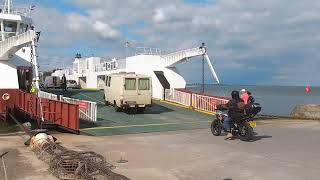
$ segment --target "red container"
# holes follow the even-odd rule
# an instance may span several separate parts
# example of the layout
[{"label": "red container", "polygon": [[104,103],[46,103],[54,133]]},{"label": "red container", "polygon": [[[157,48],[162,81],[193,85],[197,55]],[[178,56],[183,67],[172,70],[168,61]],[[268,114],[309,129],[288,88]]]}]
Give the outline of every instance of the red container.
[{"label": "red container", "polygon": [[[22,111],[26,114],[30,115],[33,119],[37,120],[39,124],[43,116],[44,122],[49,122],[66,127],[70,129],[77,130],[79,129],[79,106],[75,104],[72,104],[64,102],[42,98],[36,96],[16,89],[0,89],[0,112],[3,112],[6,107],[10,109],[16,108],[21,111]],[[6,93],[10,95],[10,99],[7,101],[3,100],[1,96]],[[42,106],[41,108],[40,103]]]}]

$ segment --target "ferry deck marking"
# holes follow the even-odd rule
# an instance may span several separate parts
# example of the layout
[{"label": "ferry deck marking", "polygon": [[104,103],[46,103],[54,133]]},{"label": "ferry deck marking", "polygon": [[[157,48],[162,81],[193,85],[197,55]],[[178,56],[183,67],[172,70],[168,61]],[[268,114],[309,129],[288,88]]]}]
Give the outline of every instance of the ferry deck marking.
[{"label": "ferry deck marking", "polygon": [[169,123],[153,124],[149,124],[133,125],[116,126],[94,127],[95,128],[88,128],[80,129],[83,131],[90,130],[107,129],[117,129],[122,128],[139,127],[156,126],[168,125],[172,125],[187,124],[197,124],[206,123],[210,123],[213,121],[192,121],[190,122],[173,123]]}]

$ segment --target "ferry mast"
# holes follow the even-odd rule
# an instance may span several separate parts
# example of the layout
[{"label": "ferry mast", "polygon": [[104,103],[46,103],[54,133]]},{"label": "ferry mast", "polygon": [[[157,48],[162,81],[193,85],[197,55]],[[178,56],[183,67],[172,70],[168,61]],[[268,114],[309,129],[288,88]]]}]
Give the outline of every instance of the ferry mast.
[{"label": "ferry mast", "polygon": [[5,8],[6,11],[4,12],[10,14],[12,9],[13,9],[13,1],[11,0],[5,0],[4,6],[6,9]]}]

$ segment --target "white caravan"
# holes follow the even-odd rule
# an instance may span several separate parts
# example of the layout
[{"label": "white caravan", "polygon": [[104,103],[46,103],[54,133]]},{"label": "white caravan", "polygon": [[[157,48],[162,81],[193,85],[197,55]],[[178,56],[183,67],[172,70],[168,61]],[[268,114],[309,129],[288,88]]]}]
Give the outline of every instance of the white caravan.
[{"label": "white caravan", "polygon": [[139,112],[143,112],[146,107],[151,105],[152,101],[152,88],[151,77],[145,75],[141,75],[133,73],[118,73],[114,74],[106,75],[106,85],[104,93],[104,97],[106,105],[111,104],[115,107],[115,111],[121,111],[122,109],[126,109],[133,108]]}]

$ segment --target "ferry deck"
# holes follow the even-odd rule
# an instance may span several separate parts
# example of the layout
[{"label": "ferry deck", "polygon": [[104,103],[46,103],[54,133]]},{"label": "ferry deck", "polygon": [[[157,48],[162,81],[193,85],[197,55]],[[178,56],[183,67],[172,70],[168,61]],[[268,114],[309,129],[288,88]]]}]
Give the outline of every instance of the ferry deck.
[{"label": "ferry deck", "polygon": [[116,112],[112,106],[107,106],[104,104],[103,91],[95,90],[80,90],[76,89],[65,92],[57,89],[52,89],[47,92],[68,97],[97,102],[97,122],[94,124],[82,121],[80,124],[80,132],[88,134],[98,136],[118,135],[127,134],[157,132],[181,130],[202,129],[206,128],[209,129],[213,116],[208,114],[197,112],[190,109],[166,102],[155,100],[153,102],[152,107],[146,109],[143,114],[132,114],[124,112]]}]

